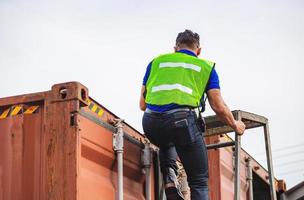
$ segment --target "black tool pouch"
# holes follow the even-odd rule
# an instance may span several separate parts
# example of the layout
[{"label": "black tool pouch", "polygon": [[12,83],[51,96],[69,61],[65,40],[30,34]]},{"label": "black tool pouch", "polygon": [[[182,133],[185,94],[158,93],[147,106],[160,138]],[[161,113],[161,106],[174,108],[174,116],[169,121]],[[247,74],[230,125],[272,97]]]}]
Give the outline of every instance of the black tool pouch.
[{"label": "black tool pouch", "polygon": [[198,127],[202,133],[204,133],[206,128],[206,126],[205,121],[203,117],[200,116],[198,117],[196,122]]}]

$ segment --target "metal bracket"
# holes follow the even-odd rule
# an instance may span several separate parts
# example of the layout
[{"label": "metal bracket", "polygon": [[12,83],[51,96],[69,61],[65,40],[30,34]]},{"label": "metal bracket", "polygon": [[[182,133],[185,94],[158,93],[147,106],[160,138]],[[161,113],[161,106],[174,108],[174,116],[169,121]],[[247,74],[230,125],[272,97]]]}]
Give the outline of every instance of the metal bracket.
[{"label": "metal bracket", "polygon": [[113,150],[117,152],[118,151],[123,151],[124,144],[124,140],[123,123],[121,123],[125,120],[122,119],[118,119],[115,121],[117,121],[115,125],[116,129],[116,132],[113,133]]},{"label": "metal bracket", "polygon": [[151,150],[150,145],[149,143],[145,143],[144,148],[142,150],[141,158],[142,164],[144,167],[145,168],[150,168],[151,166],[152,161]]}]

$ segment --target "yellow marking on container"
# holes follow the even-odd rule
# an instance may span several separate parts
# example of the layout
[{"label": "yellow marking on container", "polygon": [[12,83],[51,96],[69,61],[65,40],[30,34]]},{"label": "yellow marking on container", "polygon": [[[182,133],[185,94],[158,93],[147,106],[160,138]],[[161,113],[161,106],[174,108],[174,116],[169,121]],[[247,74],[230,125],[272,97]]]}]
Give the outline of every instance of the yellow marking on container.
[{"label": "yellow marking on container", "polygon": [[102,116],[104,112],[104,110],[92,101],[91,100],[87,100],[88,106],[86,107],[90,108],[88,109],[95,113],[99,116]]},{"label": "yellow marking on container", "polygon": [[9,113],[10,109],[9,107],[8,109],[7,109],[0,115],[0,119],[3,119],[7,117]]},{"label": "yellow marking on container", "polygon": [[97,112],[98,116],[102,116],[104,112],[104,110],[100,109],[98,113]]},{"label": "yellow marking on container", "polygon": [[31,106],[23,113],[26,114],[31,114],[35,112],[39,107],[40,106]]},{"label": "yellow marking on container", "polygon": [[95,112],[97,108],[97,105],[95,103],[91,109],[94,113]]},{"label": "yellow marking on container", "polygon": [[10,114],[10,116],[12,116],[17,115],[22,108],[22,106],[18,105],[16,106],[15,106]]}]

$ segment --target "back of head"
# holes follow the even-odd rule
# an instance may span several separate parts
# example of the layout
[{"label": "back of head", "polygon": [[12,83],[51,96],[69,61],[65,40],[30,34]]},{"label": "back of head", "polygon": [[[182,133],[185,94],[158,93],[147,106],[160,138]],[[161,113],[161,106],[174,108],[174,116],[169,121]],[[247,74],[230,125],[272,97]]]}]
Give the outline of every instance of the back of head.
[{"label": "back of head", "polygon": [[184,47],[192,49],[195,49],[200,47],[200,38],[199,34],[193,32],[193,31],[186,29],[184,32],[180,32],[177,36],[176,41],[176,47],[182,48]]}]

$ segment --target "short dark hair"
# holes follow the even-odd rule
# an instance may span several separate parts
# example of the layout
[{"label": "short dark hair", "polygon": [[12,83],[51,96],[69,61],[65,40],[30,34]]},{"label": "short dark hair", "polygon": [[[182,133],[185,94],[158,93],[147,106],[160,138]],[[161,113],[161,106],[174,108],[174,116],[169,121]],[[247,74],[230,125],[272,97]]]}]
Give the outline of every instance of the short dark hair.
[{"label": "short dark hair", "polygon": [[193,32],[193,31],[187,29],[183,32],[181,32],[177,35],[176,42],[176,46],[182,46],[184,45],[190,48],[195,48],[200,46],[200,38],[199,34]]}]

